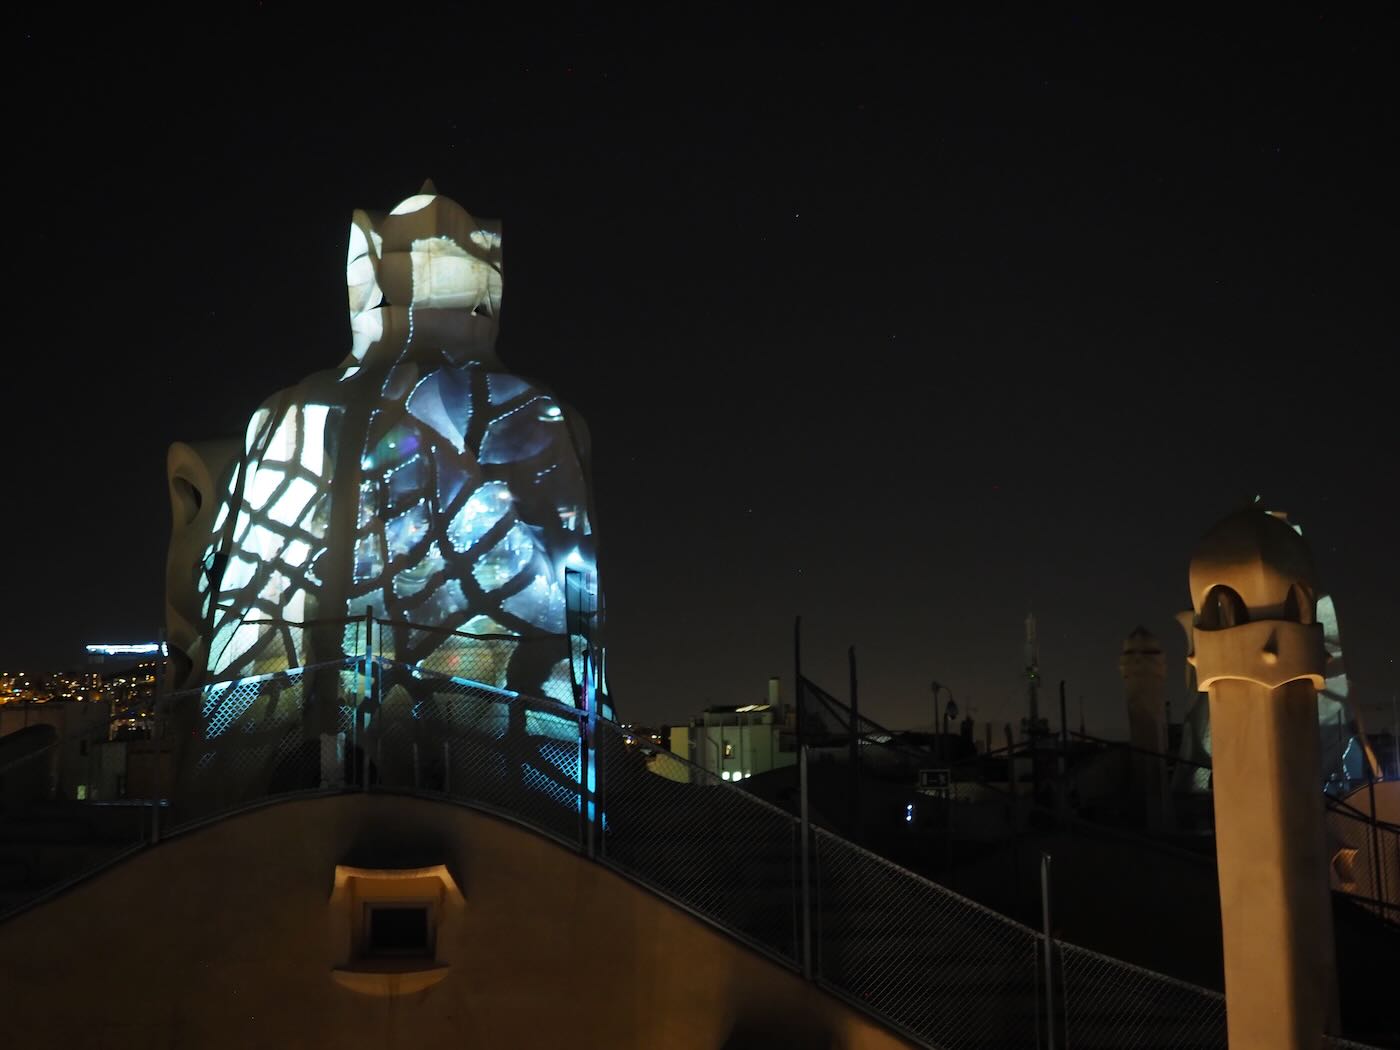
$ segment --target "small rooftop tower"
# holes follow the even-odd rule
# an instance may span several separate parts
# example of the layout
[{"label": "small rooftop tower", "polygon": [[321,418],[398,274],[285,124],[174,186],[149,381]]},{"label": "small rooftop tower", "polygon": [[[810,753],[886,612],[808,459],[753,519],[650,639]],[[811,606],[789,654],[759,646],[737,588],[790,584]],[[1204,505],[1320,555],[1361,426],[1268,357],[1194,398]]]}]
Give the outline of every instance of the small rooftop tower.
[{"label": "small rooftop tower", "polygon": [[1156,638],[1144,626],[1137,626],[1124,641],[1119,661],[1119,667],[1124,686],[1132,749],[1134,790],[1143,796],[1147,826],[1154,829],[1162,827],[1167,818],[1166,808],[1168,796],[1166,791],[1164,759],[1160,758],[1166,751],[1165,655]]},{"label": "small rooftop tower", "polygon": [[1317,691],[1324,686],[1324,631],[1316,616],[1317,581],[1310,553],[1301,536],[1279,518],[1252,507],[1219,521],[1197,545],[1190,562],[1189,582],[1193,605],[1192,658],[1200,686],[1209,692],[1215,818],[1229,1045],[1294,1050],[1320,1046],[1323,1033],[1335,1032],[1337,1020],[1334,949],[1317,722]]}]

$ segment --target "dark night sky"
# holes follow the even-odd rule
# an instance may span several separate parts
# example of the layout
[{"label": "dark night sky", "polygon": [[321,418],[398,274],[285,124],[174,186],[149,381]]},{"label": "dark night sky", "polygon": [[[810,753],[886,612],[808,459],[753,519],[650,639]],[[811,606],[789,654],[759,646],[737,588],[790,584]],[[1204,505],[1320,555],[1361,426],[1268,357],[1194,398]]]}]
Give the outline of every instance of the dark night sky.
[{"label": "dark night sky", "polygon": [[552,386],[591,422],[615,697],[631,720],[681,719],[705,704],[756,700],[769,673],[791,677],[791,617],[803,613],[811,672],[844,695],[846,645],[859,647],[864,708],[896,726],[930,720],[929,679],[944,680],[978,720],[1018,718],[1022,621],[1030,601],[1041,624],[1043,675],[1085,698],[1090,731],[1124,732],[1116,658],[1122,637],[1141,621],[1168,643],[1178,705],[1188,551],[1211,522],[1257,494],[1302,523],[1338,607],[1356,695],[1387,714],[1400,681],[1400,558],[1396,557],[1395,216],[1395,24],[1274,10],[1266,20],[948,14],[911,22],[869,7],[859,23],[699,10],[667,22],[574,13],[514,26],[414,9],[415,28],[398,32],[358,18],[305,26],[261,9],[167,37],[150,28],[31,24],[7,30],[13,289],[3,424],[11,454],[0,533],[9,563],[0,666],[74,665],[85,641],[151,639],[160,625],[168,516],[163,457],[170,441],[238,434],[262,398],[345,355],[344,241],[352,208],[388,209],[428,177],[475,214],[504,219],[507,287],[500,348],[509,366]]}]

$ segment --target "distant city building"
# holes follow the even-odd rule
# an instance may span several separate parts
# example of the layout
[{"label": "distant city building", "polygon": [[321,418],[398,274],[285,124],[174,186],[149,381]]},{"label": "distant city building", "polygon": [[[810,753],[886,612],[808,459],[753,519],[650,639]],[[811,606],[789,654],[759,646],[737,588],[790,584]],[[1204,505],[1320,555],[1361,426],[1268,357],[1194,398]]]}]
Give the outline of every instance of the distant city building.
[{"label": "distant city building", "polygon": [[774,769],[797,764],[795,712],[788,711],[781,702],[778,678],[770,678],[768,703],[709,707],[686,726],[673,727],[670,731],[670,747],[673,752],[725,780],[740,780]]},{"label": "distant city building", "polygon": [[629,746],[656,747],[669,748],[669,727],[656,728],[623,723],[622,727],[624,734],[624,743]]},{"label": "distant city building", "polygon": [[100,674],[90,671],[27,672],[23,671],[0,671],[0,705],[11,703],[44,703],[52,701],[93,701],[102,699],[102,679]]},{"label": "distant city building", "polygon": [[108,668],[99,673],[99,699],[110,703],[115,730],[127,732],[142,727],[153,711],[155,698],[163,692],[167,684],[168,648],[163,642],[141,643],[90,643],[85,646],[88,665]]},{"label": "distant city building", "polygon": [[76,799],[89,798],[88,786],[98,778],[98,746],[109,737],[108,709],[105,704],[67,700],[48,700],[10,703],[0,709],[0,738],[34,726],[50,726],[55,732],[55,745],[47,756],[47,782],[45,793],[53,797]]},{"label": "distant city building", "polygon": [[164,660],[142,662],[129,669],[102,676],[101,698],[110,704],[114,723],[119,728],[133,728],[141,721],[151,716],[163,675]]},{"label": "distant city building", "polygon": [[41,797],[76,800],[112,800],[128,796],[135,789],[147,795],[170,781],[170,747],[151,740],[156,700],[164,683],[166,660],[162,643],[98,643],[86,645],[87,664],[83,669],[51,672],[0,671],[0,739],[22,731],[47,727],[53,743],[42,747],[31,768]]}]

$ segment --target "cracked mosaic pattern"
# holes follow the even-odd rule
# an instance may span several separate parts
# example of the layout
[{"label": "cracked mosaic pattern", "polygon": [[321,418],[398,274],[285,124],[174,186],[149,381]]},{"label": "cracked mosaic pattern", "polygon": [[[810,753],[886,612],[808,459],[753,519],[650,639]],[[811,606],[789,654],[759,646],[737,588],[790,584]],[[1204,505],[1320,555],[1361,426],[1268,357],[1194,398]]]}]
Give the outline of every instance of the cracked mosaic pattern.
[{"label": "cracked mosaic pattern", "polygon": [[[502,290],[500,230],[426,188],[385,215],[355,212],[347,262],[352,351],[338,367],[311,376],[268,400],[249,421],[238,462],[193,499],[218,501],[202,545],[181,536],[178,551],[200,550],[197,564],[172,568],[170,608],[199,608],[199,624],[180,645],[189,668],[182,686],[229,680],[361,654],[367,616],[377,621],[373,651],[408,667],[575,705],[587,702],[601,680],[600,599],[589,497],[587,432],[582,420],[546,388],[505,370],[494,350]],[[218,710],[206,716],[227,725]]]}]

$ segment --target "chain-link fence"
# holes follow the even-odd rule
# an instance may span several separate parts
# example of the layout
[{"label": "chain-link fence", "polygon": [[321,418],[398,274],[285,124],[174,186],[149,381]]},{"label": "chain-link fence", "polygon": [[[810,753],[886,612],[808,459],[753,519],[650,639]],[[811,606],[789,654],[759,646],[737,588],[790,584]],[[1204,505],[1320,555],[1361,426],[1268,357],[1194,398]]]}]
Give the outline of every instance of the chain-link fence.
[{"label": "chain-link fence", "polygon": [[1036,933],[825,831],[817,830],[813,836],[815,881],[814,926],[816,977],[824,984],[927,1044],[940,1047],[979,1048],[1035,1045],[1040,1015]]},{"label": "chain-link fence", "polygon": [[[100,726],[65,726],[62,733],[52,724],[38,722],[0,737],[0,916],[32,904],[144,847],[155,832],[157,813],[149,803],[120,799],[88,800],[85,788],[88,777],[101,770],[102,748],[110,733],[105,721]],[[33,715],[38,720],[52,713],[40,710]]]},{"label": "chain-link fence", "polygon": [[563,635],[476,634],[441,627],[396,621],[373,621],[371,643],[374,655],[381,661],[413,666],[424,672],[471,682],[486,687],[532,695],[573,706],[575,702],[575,683],[581,681],[586,651],[582,639]]},{"label": "chain-link fence", "polygon": [[176,740],[178,778],[164,832],[172,833],[249,806],[289,795],[341,789],[346,779],[325,759],[323,740],[344,740],[348,730],[353,739],[351,713],[364,676],[364,661],[342,660],[226,682],[164,697],[157,710],[157,730]]},{"label": "chain-link fence", "polygon": [[13,740],[10,735],[5,738],[6,747],[0,750],[0,797],[6,797],[11,792],[19,793],[22,785],[33,784],[37,790],[48,792],[54,788],[58,776],[56,759],[59,745],[59,736],[51,727],[37,725],[29,729],[16,731]]},{"label": "chain-link fence", "polygon": [[625,745],[626,734],[612,722],[599,726],[598,749],[602,774],[601,791],[605,823],[599,859],[790,965],[796,965],[800,949],[799,821],[666,750],[646,751]]},{"label": "chain-link fence", "polygon": [[[621,727],[557,699],[525,695],[501,686],[489,672],[490,650],[476,650],[483,663],[424,668],[382,654],[416,643],[409,627],[378,632],[384,645],[312,666],[281,669],[163,697],[150,723],[152,747],[171,756],[179,777],[151,779],[147,804],[112,808],[122,833],[88,864],[69,865],[70,880],[131,849],[268,800],[346,792],[401,792],[473,806],[530,827],[630,878],[817,983],[921,1045],[958,1050],[1011,1046],[1225,1048],[1224,1000],[1215,993],[1046,937],[823,829],[810,830],[804,844],[802,821],[668,751],[633,744]],[[15,824],[0,820],[0,878],[8,861],[3,847]],[[0,913],[23,900],[0,896]],[[44,883],[27,877],[23,890]]]},{"label": "chain-link fence", "polygon": [[1227,1046],[1224,996],[1072,945],[1056,943],[1057,1002],[1062,1003],[1063,1040],[1056,1045],[1113,1050],[1120,1047],[1151,1048],[1155,1050],[1204,1050]]},{"label": "chain-link fence", "polygon": [[1331,876],[1333,888],[1348,895],[1361,907],[1394,924],[1400,924],[1400,827],[1371,817],[1342,801],[1328,799],[1326,821],[1331,855]]},{"label": "chain-link fence", "polygon": [[369,786],[379,789],[441,795],[512,818],[575,847],[580,841],[582,824],[581,801],[582,743],[578,710],[553,701],[522,696],[380,660],[361,730]]}]

